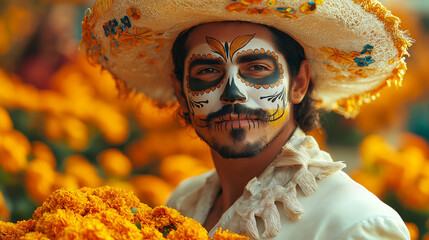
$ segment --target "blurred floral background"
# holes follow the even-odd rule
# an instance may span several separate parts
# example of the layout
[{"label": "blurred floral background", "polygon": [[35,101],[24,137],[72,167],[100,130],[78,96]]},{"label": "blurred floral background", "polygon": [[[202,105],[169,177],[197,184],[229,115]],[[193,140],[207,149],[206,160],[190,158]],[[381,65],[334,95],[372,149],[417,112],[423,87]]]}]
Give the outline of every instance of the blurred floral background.
[{"label": "blurred floral background", "polygon": [[[14,222],[30,218],[35,209],[43,202],[52,191],[61,188],[97,187],[104,185],[117,186],[131,190],[144,202],[153,207],[164,204],[170,193],[183,179],[205,172],[213,168],[208,147],[198,139],[192,129],[184,127],[175,115],[175,107],[159,110],[150,101],[142,96],[118,97],[113,79],[99,68],[90,65],[78,49],[81,36],[81,23],[86,9],[92,6],[93,1],[77,0],[1,0],[0,5],[0,220]],[[413,239],[429,239],[429,35],[429,0],[383,0],[383,4],[402,19],[402,29],[407,29],[416,41],[410,49],[411,56],[408,60],[408,70],[401,88],[386,88],[379,99],[362,107],[360,115],[354,119],[346,119],[334,113],[322,113],[322,128],[312,132],[322,147],[331,153],[335,160],[347,162],[346,172],[396,210],[407,223]]]}]

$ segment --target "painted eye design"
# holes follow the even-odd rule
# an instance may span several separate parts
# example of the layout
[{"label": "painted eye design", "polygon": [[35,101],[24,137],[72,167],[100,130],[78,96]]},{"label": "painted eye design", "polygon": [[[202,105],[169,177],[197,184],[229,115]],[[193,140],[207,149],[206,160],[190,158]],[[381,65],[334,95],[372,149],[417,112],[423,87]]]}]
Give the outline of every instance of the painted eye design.
[{"label": "painted eye design", "polygon": [[257,72],[266,71],[270,71],[270,68],[268,66],[261,64],[254,64],[256,65],[252,65],[245,70],[248,72]]},{"label": "painted eye design", "polygon": [[197,71],[197,75],[202,75],[213,74],[220,73],[220,71],[214,68],[204,68],[202,69]]}]

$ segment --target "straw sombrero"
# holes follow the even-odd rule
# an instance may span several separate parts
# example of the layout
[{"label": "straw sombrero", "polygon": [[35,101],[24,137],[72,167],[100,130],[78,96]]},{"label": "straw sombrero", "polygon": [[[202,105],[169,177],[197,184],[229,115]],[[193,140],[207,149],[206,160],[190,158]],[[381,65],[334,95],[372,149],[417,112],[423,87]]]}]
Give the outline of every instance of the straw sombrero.
[{"label": "straw sombrero", "polygon": [[81,44],[91,62],[98,63],[115,77],[120,85],[144,94],[162,104],[176,101],[170,81],[170,74],[173,68],[170,52],[174,41],[180,32],[198,24],[216,21],[229,21],[234,20],[254,22],[274,27],[292,36],[303,46],[312,70],[312,80],[314,84],[313,98],[317,100],[320,108],[336,111],[348,117],[356,115],[361,104],[375,99],[383,87],[393,85],[400,86],[406,69],[404,58],[411,41],[398,27],[400,20],[394,16],[376,0],[318,0],[312,1],[298,0],[174,0],[97,0],[92,10],[86,16],[83,23],[83,39]]}]

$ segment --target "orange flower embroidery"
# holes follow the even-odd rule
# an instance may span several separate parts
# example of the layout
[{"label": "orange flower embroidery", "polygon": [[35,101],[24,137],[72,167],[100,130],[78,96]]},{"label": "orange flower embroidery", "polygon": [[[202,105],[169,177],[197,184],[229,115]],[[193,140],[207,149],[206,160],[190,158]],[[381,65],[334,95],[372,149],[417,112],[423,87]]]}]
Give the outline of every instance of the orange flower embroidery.
[{"label": "orange flower embroidery", "polygon": [[240,0],[240,3],[244,5],[248,5],[247,6],[254,4],[257,4],[263,1],[264,0]]},{"label": "orange flower embroidery", "polygon": [[237,3],[230,4],[230,5],[226,7],[227,10],[233,12],[242,12],[246,10],[247,6],[237,2]]},{"label": "orange flower embroidery", "polygon": [[147,28],[139,27],[134,27],[132,31],[133,32],[123,32],[123,34],[118,38],[119,42],[119,45],[139,46],[153,40],[153,36],[152,35],[153,31]]},{"label": "orange flower embroidery", "polygon": [[324,47],[319,49],[321,52],[327,55],[329,55],[328,59],[343,64],[351,64],[354,62],[354,58],[355,58],[361,54],[359,53],[354,51],[349,53],[333,48],[328,47]]},{"label": "orange flower embroidery", "polygon": [[130,8],[126,11],[126,12],[128,16],[133,18],[135,20],[139,20],[140,18],[140,14],[138,10],[136,8],[132,7]]},{"label": "orange flower embroidery", "polygon": [[248,9],[246,13],[249,14],[256,14],[267,15],[271,14],[271,10],[266,8],[250,8],[252,9]]}]

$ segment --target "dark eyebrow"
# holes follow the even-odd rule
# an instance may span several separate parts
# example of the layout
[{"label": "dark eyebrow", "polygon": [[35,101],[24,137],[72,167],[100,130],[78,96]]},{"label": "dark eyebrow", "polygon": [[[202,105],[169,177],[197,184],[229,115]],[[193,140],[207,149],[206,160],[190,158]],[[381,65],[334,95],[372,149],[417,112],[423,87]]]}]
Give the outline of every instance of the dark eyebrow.
[{"label": "dark eyebrow", "polygon": [[275,64],[276,60],[274,57],[274,56],[264,53],[259,53],[257,54],[251,54],[241,55],[237,57],[237,63],[246,63],[254,61],[263,59],[268,60],[270,60],[274,62]]},{"label": "dark eyebrow", "polygon": [[203,59],[199,58],[199,59],[192,60],[190,63],[189,68],[190,69],[196,66],[203,65],[220,65],[224,64],[222,60],[218,59]]}]

